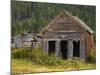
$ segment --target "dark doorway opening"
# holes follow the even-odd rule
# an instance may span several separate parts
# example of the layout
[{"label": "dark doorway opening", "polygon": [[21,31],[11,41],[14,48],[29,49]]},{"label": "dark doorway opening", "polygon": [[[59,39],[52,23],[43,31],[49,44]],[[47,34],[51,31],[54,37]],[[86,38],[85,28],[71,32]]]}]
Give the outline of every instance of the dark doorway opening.
[{"label": "dark doorway opening", "polygon": [[67,40],[62,40],[61,43],[61,51],[62,57],[63,59],[67,59]]},{"label": "dark doorway opening", "polygon": [[73,57],[80,57],[80,41],[79,40],[77,41],[73,41]]},{"label": "dark doorway opening", "polygon": [[48,50],[49,54],[50,55],[55,53],[55,41],[49,41],[48,44],[48,48],[49,52]]}]

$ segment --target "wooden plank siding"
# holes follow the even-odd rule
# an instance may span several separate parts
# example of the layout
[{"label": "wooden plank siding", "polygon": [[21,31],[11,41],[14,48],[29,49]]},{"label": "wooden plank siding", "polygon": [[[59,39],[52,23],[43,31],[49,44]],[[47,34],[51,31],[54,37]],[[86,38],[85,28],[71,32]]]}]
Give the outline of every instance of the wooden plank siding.
[{"label": "wooden plank siding", "polygon": [[86,35],[87,36],[86,41],[86,45],[87,57],[88,57],[91,50],[95,48],[94,37],[95,36],[91,35],[88,31]]}]

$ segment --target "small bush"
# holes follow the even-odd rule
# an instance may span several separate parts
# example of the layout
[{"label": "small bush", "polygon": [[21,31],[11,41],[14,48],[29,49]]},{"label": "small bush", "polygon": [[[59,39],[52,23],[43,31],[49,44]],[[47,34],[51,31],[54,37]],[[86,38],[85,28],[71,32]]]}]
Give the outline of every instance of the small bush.
[{"label": "small bush", "polygon": [[37,47],[39,48],[32,48],[34,49],[30,48],[19,48],[12,51],[12,58],[23,59],[28,59],[37,64],[44,65],[54,65],[52,66],[56,65],[60,65],[62,62],[60,58],[59,59],[53,54],[52,54],[48,56],[45,51],[43,51],[42,47]]},{"label": "small bush", "polygon": [[44,64],[54,66],[59,65],[61,62],[59,58],[57,58],[54,54],[50,54],[52,55],[48,56],[44,62]]},{"label": "small bush", "polygon": [[37,63],[41,63],[40,64],[47,59],[47,55],[42,49],[42,47],[37,47],[39,48],[20,48],[12,50],[12,58],[23,59],[29,59],[33,62]]},{"label": "small bush", "polygon": [[31,48],[17,48],[19,49],[14,49],[12,52],[12,58],[24,59],[29,57],[27,56],[29,56],[31,52]]},{"label": "small bush", "polygon": [[88,59],[88,62],[92,63],[96,63],[96,50],[92,49],[90,52]]},{"label": "small bush", "polygon": [[36,49],[32,50],[31,56],[30,54],[30,60],[33,60],[31,61],[41,65],[57,65],[57,64],[59,61],[54,54],[52,54],[49,56],[47,55],[45,51],[43,51],[41,47],[37,47],[39,48],[34,48]]},{"label": "small bush", "polygon": [[29,59],[33,61],[34,62],[35,61],[36,62],[40,62],[41,63],[43,61],[47,58],[47,54],[42,50],[42,47],[37,47],[39,48],[34,48],[31,53],[29,57]]}]

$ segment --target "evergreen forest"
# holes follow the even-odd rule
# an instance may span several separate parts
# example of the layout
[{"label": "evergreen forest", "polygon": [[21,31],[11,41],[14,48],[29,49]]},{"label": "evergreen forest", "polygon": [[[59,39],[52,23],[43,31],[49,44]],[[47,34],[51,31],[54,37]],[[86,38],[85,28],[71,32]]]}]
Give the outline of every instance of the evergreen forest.
[{"label": "evergreen forest", "polygon": [[23,32],[30,32],[39,33],[40,30],[51,21],[62,11],[65,9],[66,10],[75,16],[77,16],[85,22],[89,27],[95,31],[96,24],[95,20],[96,18],[96,14],[95,9],[96,11],[96,6],[80,5],[63,4],[49,3],[38,2],[34,2],[18,1],[11,1],[11,34],[12,36],[17,35]]}]

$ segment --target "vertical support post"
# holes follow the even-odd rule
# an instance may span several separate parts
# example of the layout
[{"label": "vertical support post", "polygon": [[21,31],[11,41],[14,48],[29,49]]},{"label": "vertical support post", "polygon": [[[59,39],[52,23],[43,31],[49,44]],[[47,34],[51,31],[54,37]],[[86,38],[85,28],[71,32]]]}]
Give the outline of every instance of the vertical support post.
[{"label": "vertical support post", "polygon": [[84,60],[85,60],[85,39],[83,37],[80,41],[80,58]]},{"label": "vertical support post", "polygon": [[72,59],[73,57],[73,41],[72,40],[68,40],[68,59]]},{"label": "vertical support post", "polygon": [[44,39],[43,42],[43,49],[48,55],[48,41]]},{"label": "vertical support post", "polygon": [[46,52],[49,56],[49,41],[46,41]]},{"label": "vertical support post", "polygon": [[60,57],[60,40],[57,40],[56,42],[56,46],[55,55],[58,57]]}]

